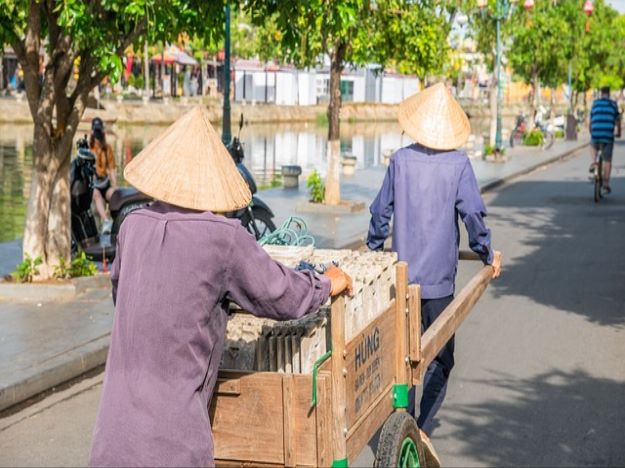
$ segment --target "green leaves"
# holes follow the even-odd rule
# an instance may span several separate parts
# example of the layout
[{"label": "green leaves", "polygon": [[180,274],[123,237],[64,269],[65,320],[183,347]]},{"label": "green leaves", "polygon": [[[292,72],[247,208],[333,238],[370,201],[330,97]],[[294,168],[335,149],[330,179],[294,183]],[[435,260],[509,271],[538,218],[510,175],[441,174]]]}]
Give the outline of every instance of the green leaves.
[{"label": "green leaves", "polygon": [[84,251],[81,251],[68,265],[64,258],[60,258],[58,265],[55,266],[53,272],[53,277],[57,279],[68,279],[76,277],[93,276],[98,272],[97,267],[90,257],[88,257]]},{"label": "green leaves", "polygon": [[24,260],[24,261],[18,264],[15,271],[11,273],[13,279],[18,282],[32,282],[34,277],[39,274],[39,267],[43,262],[41,257],[31,258],[27,253]]},{"label": "green leaves", "polygon": [[314,203],[323,203],[325,196],[325,187],[322,179],[319,173],[315,170],[308,176],[306,185],[309,190],[310,196],[310,201]]},{"label": "green leaves", "polygon": [[[570,62],[572,66],[574,87],[579,91],[585,91],[606,82],[617,84],[621,83],[625,65],[621,53],[625,38],[625,25],[616,12],[602,0],[595,0],[594,5],[595,10],[590,18],[585,15],[580,2],[576,0],[559,0],[558,3],[539,1],[530,13],[518,9],[509,21],[509,30],[513,41],[508,54],[514,72],[527,82],[531,81],[534,73],[544,85],[555,87],[566,81]],[[586,31],[586,21],[591,29]]]},{"label": "green leaves", "polygon": [[339,1],[317,0],[250,0],[245,6],[254,24],[261,28],[268,21],[275,29],[274,37],[279,44],[277,48],[281,58],[300,66],[318,65],[322,63],[324,54],[330,55],[340,42],[347,45],[344,62],[354,64],[362,64],[372,62],[397,67],[401,72],[415,73],[422,77],[432,73],[440,72],[448,57],[449,47],[447,41],[449,30],[444,8],[436,2],[401,0],[343,0]]}]

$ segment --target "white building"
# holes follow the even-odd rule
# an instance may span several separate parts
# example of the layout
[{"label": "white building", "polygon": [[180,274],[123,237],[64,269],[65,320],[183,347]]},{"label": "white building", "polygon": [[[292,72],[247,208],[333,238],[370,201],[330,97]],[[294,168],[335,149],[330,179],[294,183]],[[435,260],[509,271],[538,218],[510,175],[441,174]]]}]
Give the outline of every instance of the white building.
[{"label": "white building", "polygon": [[[234,101],[239,102],[262,103],[272,103],[280,105],[314,105],[329,100],[329,66],[313,70],[299,70],[294,67],[263,63],[255,60],[237,60],[233,65],[233,78],[235,90]],[[352,102],[356,103],[377,102],[392,104],[400,102],[420,89],[420,83],[416,77],[381,71],[378,65],[369,65],[361,68],[346,68],[342,74],[340,87],[343,102]]]}]

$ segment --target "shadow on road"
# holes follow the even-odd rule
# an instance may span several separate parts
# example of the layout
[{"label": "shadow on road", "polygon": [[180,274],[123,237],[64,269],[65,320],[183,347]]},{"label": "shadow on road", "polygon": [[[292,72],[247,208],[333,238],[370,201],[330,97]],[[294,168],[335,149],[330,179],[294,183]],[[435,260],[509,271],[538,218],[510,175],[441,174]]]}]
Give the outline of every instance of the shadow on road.
[{"label": "shadow on road", "polygon": [[[625,466],[625,445],[622,440],[625,429],[625,389],[622,383],[604,378],[595,378],[583,371],[565,372],[554,370],[539,375],[529,380],[520,380],[513,375],[495,374],[488,384],[511,396],[502,401],[493,400],[472,405],[450,405],[447,418],[455,429],[450,432],[450,439],[463,441],[463,454],[469,459],[491,466],[581,466],[585,465],[606,466]],[[478,386],[484,382],[472,382]]]},{"label": "shadow on road", "polygon": [[492,285],[496,297],[515,295],[529,297],[535,302],[584,316],[590,321],[603,325],[625,327],[625,185],[625,179],[618,177],[613,181],[614,193],[596,206],[592,199],[591,183],[578,180],[550,181],[520,181],[497,193],[489,204],[489,210],[493,216],[493,230],[496,236],[498,222],[515,227],[511,239],[498,239],[497,246],[512,242],[521,246],[522,254],[507,259],[501,279]]}]

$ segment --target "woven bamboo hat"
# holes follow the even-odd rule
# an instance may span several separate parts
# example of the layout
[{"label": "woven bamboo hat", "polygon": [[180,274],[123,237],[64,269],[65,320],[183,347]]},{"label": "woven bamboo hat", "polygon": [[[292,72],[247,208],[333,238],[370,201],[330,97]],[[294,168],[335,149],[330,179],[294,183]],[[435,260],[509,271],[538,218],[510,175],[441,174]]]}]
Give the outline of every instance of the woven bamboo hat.
[{"label": "woven bamboo hat", "polygon": [[438,83],[406,99],[400,104],[398,118],[403,131],[418,143],[429,148],[441,150],[447,150],[459,148],[466,142],[470,134],[470,124],[467,116],[460,105],[454,98],[443,83]]},{"label": "woven bamboo hat", "polygon": [[249,188],[237,169],[233,160],[209,121],[206,110],[197,105],[189,112],[181,117],[147,146],[125,167],[124,176],[126,180],[142,192],[154,198],[178,206],[200,211],[227,212],[243,208],[249,204],[251,197]]}]

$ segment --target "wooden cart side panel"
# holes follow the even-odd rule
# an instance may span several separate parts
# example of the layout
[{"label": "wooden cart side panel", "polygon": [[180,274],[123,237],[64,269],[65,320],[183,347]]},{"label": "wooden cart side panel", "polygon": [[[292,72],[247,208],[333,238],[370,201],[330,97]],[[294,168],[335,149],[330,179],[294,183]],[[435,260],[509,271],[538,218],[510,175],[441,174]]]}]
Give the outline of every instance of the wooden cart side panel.
[{"label": "wooden cart side panel", "polygon": [[284,449],[283,378],[280,374],[264,373],[252,373],[220,372],[221,379],[216,387],[209,411],[213,435],[215,458],[225,462],[240,460],[255,463],[284,464]]},{"label": "wooden cart side panel", "polygon": [[[295,445],[295,455],[293,458],[296,466],[318,466],[317,459],[317,421],[320,410],[323,406],[319,404],[311,411],[312,383],[312,375],[293,375],[294,390],[292,404],[293,402],[293,413],[294,435],[291,437]],[[318,400],[320,403],[320,398],[325,396],[318,393]],[[328,417],[326,423],[326,428],[330,418]],[[325,381],[322,385],[328,385]],[[325,392],[329,392],[329,388]]]},{"label": "wooden cart side panel", "polygon": [[393,301],[387,310],[372,322],[348,343],[345,349],[346,388],[347,428],[351,428],[361,417],[365,415],[372,404],[387,387],[395,382],[396,362],[396,325],[397,311],[395,301]]},{"label": "wooden cart side panel", "polygon": [[283,464],[269,463],[263,463],[255,461],[251,462],[250,461],[228,460],[215,459],[215,466],[218,468],[282,468],[285,466]]},{"label": "wooden cart side panel", "polygon": [[422,380],[422,376],[420,370],[417,366],[421,359],[421,332],[422,328],[421,317],[421,297],[420,286],[416,284],[409,285],[408,302],[409,322],[408,326],[409,330],[409,355],[412,368],[412,385],[420,384]]},{"label": "wooden cart side panel", "polygon": [[345,366],[345,298],[341,296],[334,299],[331,306],[331,330],[332,352],[331,366],[332,370],[332,385],[331,389],[332,397],[332,456],[333,460],[341,460],[347,457],[346,442],[347,421],[346,412],[346,376],[344,372]]},{"label": "wooden cart side panel", "polygon": [[331,466],[332,460],[332,451],[331,430],[332,426],[331,371],[320,371],[317,380],[317,395],[316,418],[316,432],[317,454],[316,466],[323,467]]},{"label": "wooden cart side panel", "polygon": [[395,369],[396,383],[404,384],[409,383],[410,373],[410,363],[408,359],[408,327],[407,314],[408,310],[407,306],[408,288],[408,266],[406,262],[399,262],[396,267],[396,323],[395,325],[396,329],[395,334],[396,338],[395,353]]},{"label": "wooden cart side panel", "polygon": [[392,401],[392,384],[385,389],[371,405],[368,409],[367,413],[361,418],[355,426],[351,428],[348,434],[347,445],[348,456],[350,461],[355,460],[365,446],[382,426],[391,413],[394,411]]},{"label": "wooden cart side panel", "polygon": [[284,375],[282,381],[283,426],[284,442],[284,463],[285,467],[296,467],[297,447],[296,435],[298,427],[296,416],[295,385],[293,375]]}]

